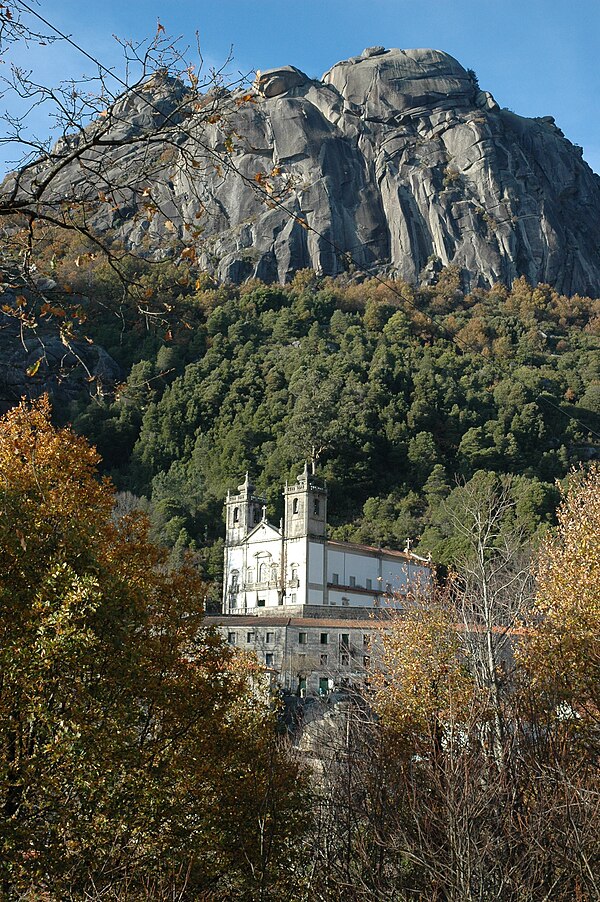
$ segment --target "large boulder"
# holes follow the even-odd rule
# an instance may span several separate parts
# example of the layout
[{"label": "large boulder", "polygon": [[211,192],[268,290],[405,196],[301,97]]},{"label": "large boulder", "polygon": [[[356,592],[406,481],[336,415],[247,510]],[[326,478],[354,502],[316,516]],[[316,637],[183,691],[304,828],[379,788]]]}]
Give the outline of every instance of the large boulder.
[{"label": "large boulder", "polygon": [[266,70],[265,72],[258,71],[255,82],[255,88],[260,95],[266,98],[276,97],[304,84],[310,80],[304,73],[292,66],[285,66],[275,69]]}]

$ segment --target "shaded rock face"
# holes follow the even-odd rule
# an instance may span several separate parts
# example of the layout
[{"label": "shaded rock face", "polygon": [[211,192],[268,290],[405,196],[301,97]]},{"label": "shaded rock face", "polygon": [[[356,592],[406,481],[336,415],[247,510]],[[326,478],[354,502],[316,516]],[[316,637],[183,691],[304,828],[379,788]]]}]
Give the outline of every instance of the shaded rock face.
[{"label": "shaded rock face", "polygon": [[[4,314],[0,314],[0,414],[4,413],[23,398],[34,399],[47,392],[59,409],[66,410],[71,402],[87,396],[95,395],[99,397],[113,390],[115,384],[124,378],[121,368],[103,348],[80,341],[75,341],[67,348],[51,330],[41,331],[34,337],[21,341],[18,323]],[[34,376],[27,376],[27,370],[40,361]],[[11,300],[5,293],[1,300]]]},{"label": "shaded rock face", "polygon": [[[290,66],[259,73],[252,101],[236,106],[236,95],[228,95],[234,138],[233,167],[222,172],[210,163],[194,172],[182,163],[186,154],[199,153],[195,141],[221,153],[226,138],[220,122],[207,126],[192,109],[172,129],[178,153],[174,153],[151,185],[157,212],[145,213],[136,191],[121,191],[119,219],[109,218],[108,207],[99,206],[96,220],[137,251],[156,258],[178,253],[173,242],[191,243],[190,227],[205,208],[197,250],[200,265],[222,279],[240,281],[253,276],[269,281],[288,281],[297,269],[307,267],[334,276],[353,265],[417,282],[433,263],[461,267],[467,287],[486,286],[524,275],[532,282],[548,282],[564,293],[600,294],[600,181],[550,118],[526,119],[500,107],[453,57],[436,50],[385,50],[378,46],[332,67],[319,82]],[[142,98],[129,98],[121,114],[131,122],[156,122],[156,111],[149,117]],[[136,147],[124,155],[127,167],[135,166]],[[106,170],[126,164],[115,156]],[[182,115],[179,95],[172,104]],[[255,189],[267,183],[270,194]],[[169,98],[162,92],[161,111]]]}]

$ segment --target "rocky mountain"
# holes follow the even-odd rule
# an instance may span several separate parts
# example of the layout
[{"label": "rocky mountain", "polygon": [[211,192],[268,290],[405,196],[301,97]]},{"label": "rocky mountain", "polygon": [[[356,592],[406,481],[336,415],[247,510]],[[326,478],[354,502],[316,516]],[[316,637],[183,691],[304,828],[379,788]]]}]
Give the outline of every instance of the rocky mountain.
[{"label": "rocky mountain", "polygon": [[[290,65],[259,73],[252,91],[212,95],[219,112],[213,116],[187,102],[183,84],[156,76],[143,90],[121,98],[111,112],[109,138],[134,137],[124,145],[106,140],[71,164],[63,166],[50,188],[54,203],[84,197],[94,206],[90,221],[98,231],[109,232],[138,253],[154,258],[195,253],[200,266],[223,279],[238,282],[254,275],[266,281],[287,281],[297,269],[308,267],[332,276],[355,265],[415,282],[434,278],[440,266],[454,264],[462,268],[466,287],[483,286],[525,275],[532,283],[548,282],[564,293],[600,294],[600,179],[582,159],[582,150],[568,141],[550,116],[530,120],[498,106],[491,93],[480,90],[475,75],[446,53],[434,50],[386,50],[377,46],[334,66],[318,82]],[[226,166],[214,161],[225,156]],[[72,149],[66,141],[63,155]]]}]

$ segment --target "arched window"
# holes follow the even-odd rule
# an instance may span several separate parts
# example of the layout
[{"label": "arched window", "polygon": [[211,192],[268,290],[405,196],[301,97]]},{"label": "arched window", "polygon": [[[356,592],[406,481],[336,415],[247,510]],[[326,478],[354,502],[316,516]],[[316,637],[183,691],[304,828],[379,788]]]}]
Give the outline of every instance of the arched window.
[{"label": "arched window", "polygon": [[267,566],[265,563],[261,563],[259,569],[259,583],[263,583],[267,582]]},{"label": "arched window", "polygon": [[317,497],[313,501],[313,512],[315,516],[319,516],[320,512],[320,501]]},{"label": "arched window", "polygon": [[292,509],[292,513],[294,514],[298,514],[298,498],[294,498],[293,500]]},{"label": "arched window", "polygon": [[238,523],[239,521],[239,508],[235,507],[233,511],[233,523]]},{"label": "arched window", "polygon": [[237,591],[239,582],[239,571],[234,569],[231,573],[231,587],[232,591]]},{"label": "arched window", "polygon": [[254,524],[258,524],[259,523],[261,518],[261,514],[259,508],[255,506],[253,514],[253,520]]}]

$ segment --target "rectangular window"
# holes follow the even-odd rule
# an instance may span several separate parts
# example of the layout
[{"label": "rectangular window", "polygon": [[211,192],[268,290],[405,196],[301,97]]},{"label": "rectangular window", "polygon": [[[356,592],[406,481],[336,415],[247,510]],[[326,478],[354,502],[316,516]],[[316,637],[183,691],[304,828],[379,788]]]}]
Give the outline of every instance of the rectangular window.
[{"label": "rectangular window", "polygon": [[372,590],[372,580],[371,578],[367,578],[366,581],[366,586],[367,590]]},{"label": "rectangular window", "polygon": [[327,665],[328,661],[328,656],[326,653],[320,655],[320,665],[323,666]]},{"label": "rectangular window", "polygon": [[320,636],[320,644],[323,645],[327,645],[328,643],[328,633],[321,633]]},{"label": "rectangular window", "polygon": [[341,665],[344,666],[349,666],[350,661],[350,657],[349,654],[342,654],[341,657]]},{"label": "rectangular window", "polygon": [[327,677],[323,677],[319,679],[319,695],[327,695],[329,687],[329,682]]},{"label": "rectangular window", "polygon": [[334,584],[338,584],[339,586],[339,574],[337,573],[333,573],[332,576],[332,583]]},{"label": "rectangular window", "polygon": [[228,642],[231,646],[236,644],[236,634],[233,632],[229,632],[228,635]]},{"label": "rectangular window", "polygon": [[294,604],[296,603],[297,599],[297,595],[296,593],[292,593],[291,596],[291,603]]},{"label": "rectangular window", "polygon": [[267,644],[270,644],[274,642],[274,633],[272,632],[268,632],[267,631],[265,640]]},{"label": "rectangular window", "polygon": [[274,657],[273,653],[266,653],[265,658],[265,663],[267,667],[272,667],[274,663]]},{"label": "rectangular window", "polygon": [[306,645],[307,643],[308,638],[308,634],[305,632],[299,632],[298,637],[298,641],[300,645]]},{"label": "rectangular window", "polygon": [[349,638],[350,638],[349,634],[341,634],[340,637],[340,645],[343,650],[349,650]]},{"label": "rectangular window", "polygon": [[349,579],[349,586],[351,587],[355,587],[356,585],[356,577],[354,576],[350,576]]},{"label": "rectangular window", "polygon": [[253,631],[248,631],[247,634],[247,643],[250,643],[255,641],[255,632]]},{"label": "rectangular window", "polygon": [[265,607],[265,599],[258,599],[257,602],[257,607]]}]

